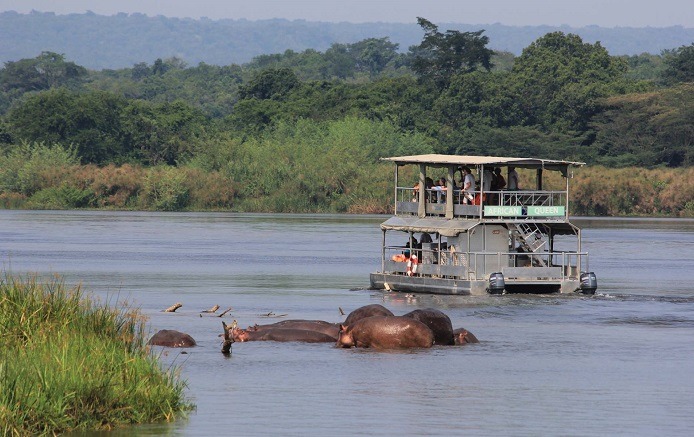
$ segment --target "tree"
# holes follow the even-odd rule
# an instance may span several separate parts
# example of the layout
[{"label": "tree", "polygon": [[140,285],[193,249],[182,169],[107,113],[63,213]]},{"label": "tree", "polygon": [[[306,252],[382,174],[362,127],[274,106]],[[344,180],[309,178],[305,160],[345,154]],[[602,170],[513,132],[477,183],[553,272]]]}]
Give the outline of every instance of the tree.
[{"label": "tree", "polygon": [[490,60],[494,52],[486,47],[489,41],[489,37],[481,35],[485,30],[473,32],[464,32],[449,30],[444,34],[438,31],[438,27],[424,18],[418,17],[418,24],[425,30],[425,35],[420,45],[410,49],[414,57],[412,67],[421,79],[432,81],[441,88],[447,86],[453,74],[476,71],[480,67],[490,71],[492,65]]},{"label": "tree", "polygon": [[58,88],[32,95],[10,112],[7,117],[8,124],[14,137],[21,140],[51,144],[74,145],[81,160],[85,163],[102,163],[107,162],[124,153],[120,141],[120,113],[125,104],[125,99],[110,93],[95,91],[82,94],[73,93],[64,88]]},{"label": "tree", "polygon": [[625,60],[611,57],[599,42],[594,44],[584,43],[578,35],[553,32],[545,35],[528,46],[516,60],[512,72],[513,92],[528,125],[538,125],[546,130],[585,130],[591,117],[599,111],[598,100],[615,92],[620,86],[626,70]]},{"label": "tree", "polygon": [[299,85],[299,80],[291,69],[285,68],[275,69],[271,68],[260,72],[247,83],[239,88],[239,96],[243,99],[248,99],[253,98],[261,100],[269,99],[278,100],[284,99],[292,89]]},{"label": "tree", "polygon": [[66,62],[62,54],[45,51],[35,58],[31,59],[23,59],[15,62],[11,61],[5,63],[5,67],[0,72],[0,83],[4,91],[17,91],[21,93],[32,91],[46,90],[52,87],[67,86],[77,83],[88,74],[86,69],[72,62]]},{"label": "tree", "polygon": [[663,76],[664,81],[669,84],[673,84],[683,82],[694,82],[694,42],[690,46],[682,46],[672,51],[665,51],[664,54],[666,67]]}]

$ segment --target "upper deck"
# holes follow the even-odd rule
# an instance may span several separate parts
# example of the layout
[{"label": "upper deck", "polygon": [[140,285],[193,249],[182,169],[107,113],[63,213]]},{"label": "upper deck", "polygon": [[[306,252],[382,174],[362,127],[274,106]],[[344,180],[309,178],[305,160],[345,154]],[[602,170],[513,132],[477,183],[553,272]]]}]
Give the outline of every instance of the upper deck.
[{"label": "upper deck", "polygon": [[[396,163],[395,178],[395,215],[406,216],[473,219],[488,222],[531,220],[566,222],[569,216],[569,183],[571,167],[584,166],[582,162],[561,161],[531,158],[443,155],[432,154],[397,157],[381,158]],[[515,168],[534,170],[534,181],[524,180],[518,189],[492,189],[490,184],[494,168],[502,169],[502,173],[508,185],[509,171]],[[418,179],[414,185],[410,179],[405,184],[399,181],[400,168],[409,165],[417,166],[419,170]],[[546,176],[548,171],[561,173],[564,183],[562,188],[549,190],[544,189]],[[462,169],[466,167],[470,169],[478,185],[469,193],[462,189],[463,181]],[[438,186],[432,185],[428,170],[437,175],[444,173],[445,184]]]}]

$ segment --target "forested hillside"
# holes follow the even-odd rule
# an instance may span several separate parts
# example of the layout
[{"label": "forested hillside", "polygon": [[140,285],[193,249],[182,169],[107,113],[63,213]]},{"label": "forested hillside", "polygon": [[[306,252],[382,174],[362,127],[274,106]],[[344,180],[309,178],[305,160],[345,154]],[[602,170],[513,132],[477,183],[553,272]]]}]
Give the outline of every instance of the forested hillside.
[{"label": "forested hillside", "polygon": [[[298,51],[309,49],[325,51],[334,43],[351,44],[369,38],[388,38],[404,52],[421,41],[421,30],[417,24],[387,23],[336,23],[278,20],[249,21],[245,20],[201,20],[169,18],[162,16],[151,17],[141,14],[98,15],[93,13],[61,15],[37,12],[26,14],[3,12],[0,16],[0,63],[34,57],[45,51],[56,52],[89,69],[118,69],[160,58],[177,57],[194,66],[201,62],[218,66],[245,63],[257,56],[272,53],[281,53],[288,49]],[[656,28],[606,28],[591,26],[581,28],[541,26],[506,26],[499,24],[480,24],[442,23],[439,27],[464,32],[483,30],[490,39],[489,46],[492,50],[505,51],[518,55],[533,41],[545,34],[556,31],[577,34],[586,42],[594,43],[598,41],[614,55],[660,54],[663,50],[676,48],[694,41],[694,29],[678,27]]]},{"label": "forested hillside", "polygon": [[[122,69],[93,71],[53,51],[5,63],[0,74],[0,205],[43,208],[95,207],[161,209],[230,209],[248,211],[292,211],[385,212],[390,206],[390,167],[379,163],[378,157],[427,152],[536,157],[585,161],[595,168],[576,175],[585,195],[575,203],[580,213],[694,215],[694,184],[689,183],[694,154],[694,44],[680,46],[659,55],[613,56],[599,43],[584,42],[579,35],[551,31],[530,43],[519,56],[492,50],[490,38],[483,29],[472,31],[440,30],[438,25],[419,18],[420,42],[406,51],[387,37],[366,39],[348,44],[331,44],[327,50],[286,51],[258,56],[244,64],[190,66],[179,58],[158,58]],[[627,178],[633,166],[651,169],[635,184]]]}]

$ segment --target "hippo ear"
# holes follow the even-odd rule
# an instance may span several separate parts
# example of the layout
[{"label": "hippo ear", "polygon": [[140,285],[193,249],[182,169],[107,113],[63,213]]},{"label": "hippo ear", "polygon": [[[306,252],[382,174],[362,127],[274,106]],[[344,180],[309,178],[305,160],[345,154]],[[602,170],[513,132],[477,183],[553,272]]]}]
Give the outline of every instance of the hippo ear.
[{"label": "hippo ear", "polygon": [[347,330],[347,326],[343,324],[340,324],[340,327],[339,332],[342,332]]}]

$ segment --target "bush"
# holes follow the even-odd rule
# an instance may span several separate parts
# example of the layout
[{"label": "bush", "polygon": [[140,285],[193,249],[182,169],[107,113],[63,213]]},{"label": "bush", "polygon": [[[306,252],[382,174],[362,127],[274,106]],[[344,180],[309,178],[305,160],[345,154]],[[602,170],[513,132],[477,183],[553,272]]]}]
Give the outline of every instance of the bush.
[{"label": "bush", "polygon": [[32,143],[24,142],[10,151],[7,156],[0,156],[0,191],[21,193],[29,196],[44,188],[58,185],[64,180],[67,169],[79,163],[75,150],[58,144],[47,146],[43,143]]},{"label": "bush", "polygon": [[159,166],[148,170],[145,176],[142,192],[140,199],[140,206],[146,209],[152,209],[160,211],[179,211],[183,210],[188,206],[190,195],[190,190],[187,184],[185,173],[178,169],[173,167]]}]

